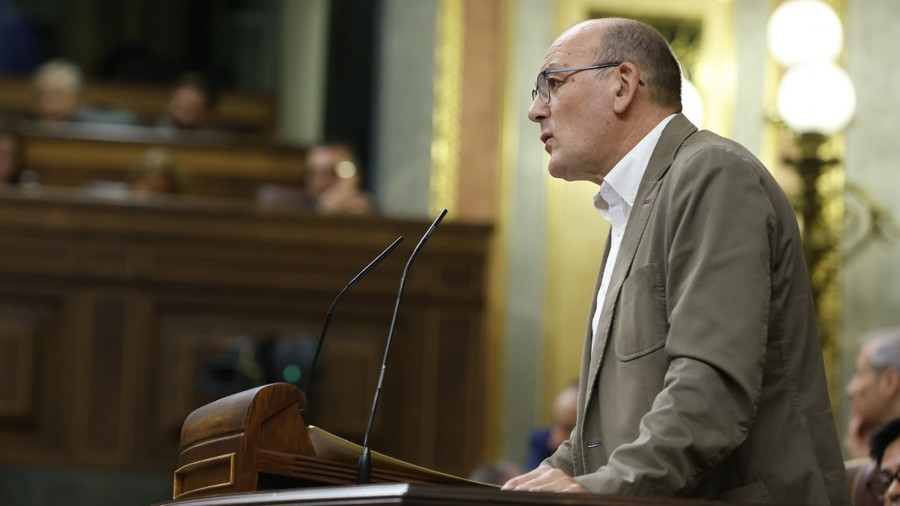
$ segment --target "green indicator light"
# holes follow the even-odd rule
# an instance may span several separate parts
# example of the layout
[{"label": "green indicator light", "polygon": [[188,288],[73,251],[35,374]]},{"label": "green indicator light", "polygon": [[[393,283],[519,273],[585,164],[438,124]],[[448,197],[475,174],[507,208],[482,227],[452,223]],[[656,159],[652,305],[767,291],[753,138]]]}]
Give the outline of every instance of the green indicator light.
[{"label": "green indicator light", "polygon": [[301,374],[301,369],[296,365],[288,365],[283,371],[283,377],[286,382],[295,383],[300,380]]}]

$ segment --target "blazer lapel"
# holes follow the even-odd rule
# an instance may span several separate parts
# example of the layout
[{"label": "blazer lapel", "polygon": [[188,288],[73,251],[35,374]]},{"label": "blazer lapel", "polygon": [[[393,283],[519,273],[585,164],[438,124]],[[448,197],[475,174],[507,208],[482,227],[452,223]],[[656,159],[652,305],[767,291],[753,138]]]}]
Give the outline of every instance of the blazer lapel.
[{"label": "blazer lapel", "polygon": [[[671,165],[678,150],[686,138],[698,129],[681,114],[677,114],[664,129],[659,141],[654,149],[638,190],[622,241],[601,312],[596,339],[592,339],[590,323],[588,327],[588,341],[584,349],[590,349],[588,384],[584,387],[585,398],[590,400],[610,335],[613,311],[618,301],[622,284],[630,272],[636,250],[639,245],[655,202],[662,178]],[[594,305],[596,308],[596,295]]]}]

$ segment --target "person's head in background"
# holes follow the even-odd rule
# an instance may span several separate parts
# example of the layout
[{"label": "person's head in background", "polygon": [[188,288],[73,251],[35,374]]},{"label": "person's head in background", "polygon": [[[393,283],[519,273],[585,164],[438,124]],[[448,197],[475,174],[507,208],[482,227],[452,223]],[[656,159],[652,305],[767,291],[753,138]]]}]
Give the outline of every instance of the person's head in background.
[{"label": "person's head in background", "polygon": [[[849,427],[846,444],[853,457],[863,454],[870,435],[878,427],[895,418],[900,417],[900,328],[877,330],[867,336],[856,360],[856,369],[846,388],[846,393],[851,401],[851,426]],[[854,450],[854,446],[863,448]]]},{"label": "person's head in background", "polygon": [[894,504],[900,504],[900,485],[896,478],[900,468],[900,419],[893,419],[876,430],[870,440],[870,455],[880,471],[872,477],[867,485],[869,489],[877,499],[887,506]]},{"label": "person's head in background", "polygon": [[558,394],[554,401],[552,417],[552,423],[548,440],[548,448],[555,451],[559,446],[569,438],[571,433],[575,426],[577,417],[577,404],[578,384],[574,383]]},{"label": "person's head in background", "polygon": [[143,196],[155,194],[176,194],[184,192],[185,188],[184,172],[170,151],[164,148],[151,148],[142,154],[139,160],[132,168],[132,175],[130,185],[131,191],[137,196]]},{"label": "person's head in background", "polygon": [[329,214],[364,214],[372,211],[372,202],[368,194],[361,189],[362,173],[354,153],[348,145],[341,143],[323,143],[312,147],[306,155],[305,172],[306,176],[305,193],[311,204],[317,211]]},{"label": "person's head in background", "polygon": [[167,116],[172,126],[182,129],[201,129],[211,127],[214,121],[214,114],[217,98],[208,80],[202,74],[192,72],[181,75],[172,90],[167,107]]},{"label": "person's head in background", "polygon": [[316,199],[336,184],[342,179],[359,181],[358,165],[355,155],[348,145],[337,143],[324,143],[313,146],[306,155],[306,192],[309,197]]},{"label": "person's head in background", "polygon": [[79,107],[80,94],[82,86],[82,73],[79,67],[70,61],[61,58],[57,58],[44,63],[35,71],[33,79],[33,86],[35,94],[35,105],[34,114],[37,119],[56,122],[69,120]]}]

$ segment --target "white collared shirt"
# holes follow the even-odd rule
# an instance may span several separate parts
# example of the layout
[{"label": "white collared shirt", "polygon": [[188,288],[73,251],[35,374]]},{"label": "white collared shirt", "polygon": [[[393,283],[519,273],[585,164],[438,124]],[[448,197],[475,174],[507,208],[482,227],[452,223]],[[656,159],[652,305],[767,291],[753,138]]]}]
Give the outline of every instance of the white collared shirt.
[{"label": "white collared shirt", "polygon": [[602,309],[622,240],[640,183],[649,161],[665,127],[675,115],[671,115],[665,118],[617,163],[605,177],[598,192],[594,197],[594,207],[611,223],[610,249],[597,296],[597,305],[592,318],[592,349],[595,341]]}]

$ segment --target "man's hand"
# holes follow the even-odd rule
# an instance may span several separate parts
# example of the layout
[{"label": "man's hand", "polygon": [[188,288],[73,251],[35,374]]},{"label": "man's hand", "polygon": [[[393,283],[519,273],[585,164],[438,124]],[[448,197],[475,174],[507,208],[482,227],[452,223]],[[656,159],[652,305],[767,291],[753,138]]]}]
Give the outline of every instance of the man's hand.
[{"label": "man's hand", "polygon": [[547,466],[539,466],[538,468],[530,472],[512,479],[502,486],[502,490],[552,492],[585,493],[587,490],[562,471],[558,469]]}]

